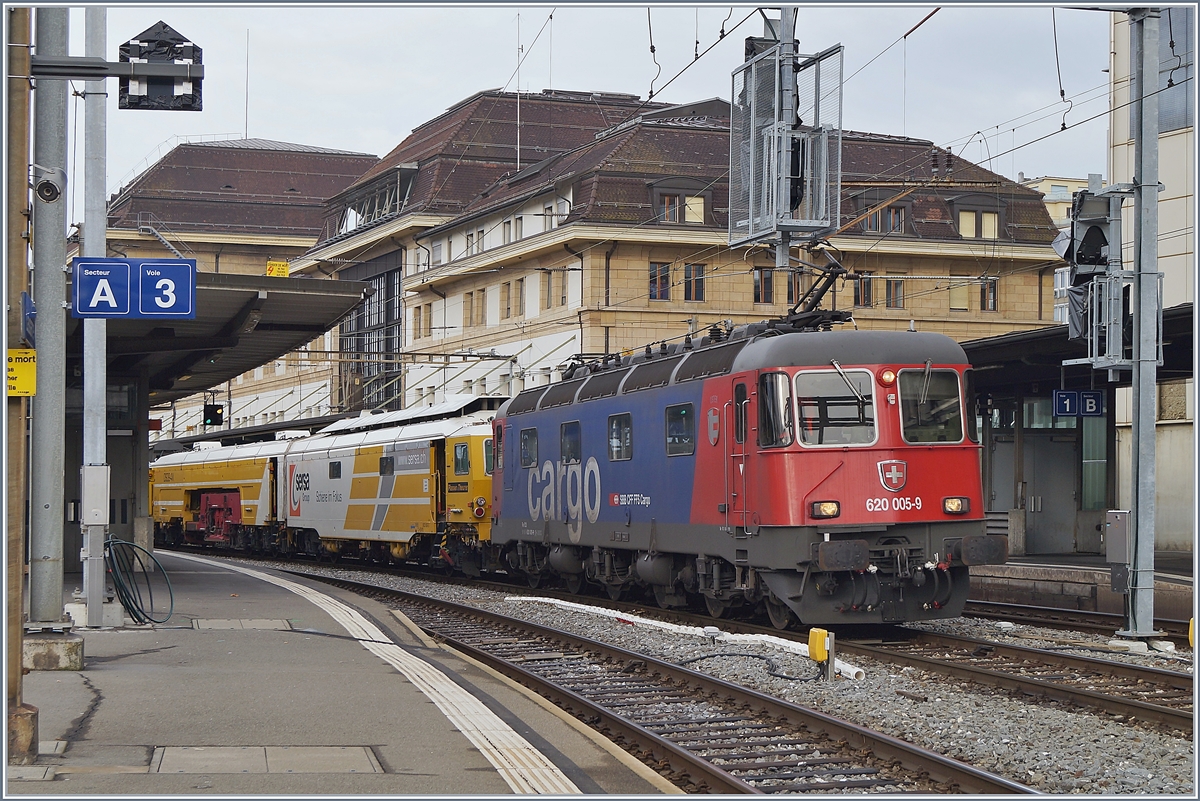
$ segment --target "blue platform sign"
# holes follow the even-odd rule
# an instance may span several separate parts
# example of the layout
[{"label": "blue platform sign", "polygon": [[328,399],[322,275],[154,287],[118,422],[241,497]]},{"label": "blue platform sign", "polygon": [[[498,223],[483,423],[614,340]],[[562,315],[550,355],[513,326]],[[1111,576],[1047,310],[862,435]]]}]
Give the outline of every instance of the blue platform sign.
[{"label": "blue platform sign", "polygon": [[194,259],[179,260],[167,259],[105,259],[81,257],[73,259],[72,316],[78,318],[137,319],[194,319],[196,314],[195,299],[195,283],[196,263]]},{"label": "blue platform sign", "polygon": [[1080,392],[1080,409],[1079,414],[1082,416],[1103,416],[1103,407],[1104,391],[1100,390],[1089,390]]},{"label": "blue platform sign", "polygon": [[1054,416],[1079,416],[1079,392],[1075,391],[1057,390],[1053,390],[1053,400]]}]

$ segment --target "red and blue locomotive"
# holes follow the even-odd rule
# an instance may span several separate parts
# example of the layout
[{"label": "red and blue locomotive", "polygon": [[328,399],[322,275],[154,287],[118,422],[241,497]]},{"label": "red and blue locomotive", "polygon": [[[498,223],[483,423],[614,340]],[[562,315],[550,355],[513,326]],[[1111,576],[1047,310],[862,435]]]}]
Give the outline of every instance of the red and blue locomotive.
[{"label": "red and blue locomotive", "polygon": [[830,330],[828,311],[710,333],[703,338],[575,368],[561,382],[524,391],[501,407],[493,424],[497,458],[493,480],[493,544],[503,544],[510,568],[526,573],[532,583],[555,574],[576,591],[586,582],[603,585],[614,599],[632,587],[650,588],[663,606],[684,606],[689,594],[701,596],[714,617],[736,606],[763,604],[774,625],[877,623],[959,616],[967,597],[969,565],[1004,563],[1008,538],[985,534],[979,453],[968,360],[953,339],[933,333]]}]

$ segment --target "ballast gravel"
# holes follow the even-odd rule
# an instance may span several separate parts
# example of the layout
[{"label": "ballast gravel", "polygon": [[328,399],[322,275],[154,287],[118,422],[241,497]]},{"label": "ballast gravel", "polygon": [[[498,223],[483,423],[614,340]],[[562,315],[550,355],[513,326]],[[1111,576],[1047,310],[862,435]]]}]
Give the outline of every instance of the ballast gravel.
[{"label": "ballast gravel", "polygon": [[[1021,700],[1002,690],[971,684],[917,669],[855,658],[852,664],[865,670],[864,680],[816,681],[816,665],[804,657],[766,644],[714,642],[707,638],[674,633],[543,603],[506,600],[524,595],[518,587],[508,593],[468,585],[446,584],[374,572],[306,565],[289,565],[292,570],[328,575],[471,605],[617,645],[689,667],[897,737],[1047,793],[1181,795],[1195,797],[1196,760],[1193,740],[1187,736],[1085,710],[1031,699]],[[1116,655],[1102,648],[1109,637],[959,618],[916,624],[925,629],[1025,644],[1066,650],[1186,672],[1194,671],[1193,651]],[[278,567],[278,563],[254,562],[265,567]]]}]

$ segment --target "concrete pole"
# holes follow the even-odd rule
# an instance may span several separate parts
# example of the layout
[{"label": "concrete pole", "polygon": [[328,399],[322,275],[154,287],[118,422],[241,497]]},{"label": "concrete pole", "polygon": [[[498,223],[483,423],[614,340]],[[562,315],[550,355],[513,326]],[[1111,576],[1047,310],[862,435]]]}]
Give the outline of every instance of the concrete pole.
[{"label": "concrete pole", "polygon": [[[33,404],[31,458],[30,582],[30,622],[55,626],[62,624],[63,610],[64,454],[65,426],[65,378],[66,274],[66,197],[68,189],[64,185],[62,194],[55,202],[33,201],[33,224],[34,298],[38,308],[37,339],[39,356],[36,369],[37,393]],[[34,162],[44,168],[66,170],[67,81],[43,79],[35,83]],[[36,51],[39,56],[66,57],[70,9],[63,7],[36,8]]]},{"label": "concrete pole", "polygon": [[[84,171],[84,221],[80,255],[95,258],[106,258],[106,81],[101,80],[85,82]],[[83,465],[107,465],[106,442],[107,433],[106,396],[107,375],[106,352],[106,319],[85,319],[84,323],[83,364]],[[84,525],[84,544],[83,577],[88,627],[102,626],[105,589],[105,572],[103,549],[108,527],[103,525]],[[106,55],[107,23],[105,7],[88,7],[85,12],[85,55],[104,59]]]},{"label": "concrete pole", "polygon": [[1138,124],[1135,135],[1135,168],[1134,183],[1135,279],[1132,302],[1133,312],[1132,486],[1130,600],[1126,636],[1146,637],[1153,636],[1155,515],[1156,399],[1157,333],[1159,303],[1158,286],[1157,213],[1158,179],[1158,128],[1159,9],[1135,9],[1129,13],[1133,34],[1134,110]]},{"label": "concrete pole", "polygon": [[[26,507],[28,496],[27,477],[27,429],[28,401],[23,396],[7,397],[6,434],[7,485],[6,504],[7,536],[7,700],[9,760],[16,763],[28,763],[38,755],[37,709],[23,703],[23,667]],[[7,247],[8,289],[7,340],[10,348],[18,343],[21,333],[21,293],[28,290],[29,204],[30,63],[31,13],[29,8],[6,8],[8,37],[7,134]]]}]

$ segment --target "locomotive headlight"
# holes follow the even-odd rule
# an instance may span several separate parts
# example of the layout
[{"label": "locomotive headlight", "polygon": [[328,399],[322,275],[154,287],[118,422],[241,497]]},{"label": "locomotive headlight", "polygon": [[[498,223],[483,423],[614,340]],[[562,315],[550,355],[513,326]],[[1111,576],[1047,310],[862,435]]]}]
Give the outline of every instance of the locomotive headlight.
[{"label": "locomotive headlight", "polygon": [[814,518],[837,518],[840,514],[840,503],[836,501],[818,501],[811,504],[811,516]]},{"label": "locomotive headlight", "polygon": [[946,514],[959,515],[968,513],[970,510],[970,503],[969,498],[963,497],[948,497],[943,499],[943,509]]},{"label": "locomotive headlight", "polygon": [[896,379],[896,375],[894,371],[889,369],[886,369],[878,374],[878,379],[881,385],[886,386],[892,386]]}]

